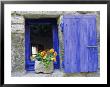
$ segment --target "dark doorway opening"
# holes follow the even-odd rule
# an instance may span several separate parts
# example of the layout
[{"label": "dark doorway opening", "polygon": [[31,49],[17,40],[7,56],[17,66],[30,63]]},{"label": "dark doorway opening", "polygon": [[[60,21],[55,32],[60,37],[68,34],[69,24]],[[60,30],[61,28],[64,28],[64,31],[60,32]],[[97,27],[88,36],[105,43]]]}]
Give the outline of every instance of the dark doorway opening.
[{"label": "dark doorway opening", "polygon": [[[34,47],[36,47],[36,50],[39,52],[44,50],[49,49],[53,47],[53,38],[52,34],[53,36],[52,31],[52,25],[50,24],[34,24],[36,25],[31,25],[30,28],[30,36],[31,48]],[[32,55],[32,50],[31,53]]]}]

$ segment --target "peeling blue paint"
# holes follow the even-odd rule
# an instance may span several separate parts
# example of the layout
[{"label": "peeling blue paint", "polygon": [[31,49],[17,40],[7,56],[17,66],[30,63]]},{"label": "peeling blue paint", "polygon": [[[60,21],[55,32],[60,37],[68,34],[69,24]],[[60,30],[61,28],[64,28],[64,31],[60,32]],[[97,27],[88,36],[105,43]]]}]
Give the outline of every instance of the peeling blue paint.
[{"label": "peeling blue paint", "polygon": [[[96,40],[97,36],[96,38],[96,16],[94,15],[74,15],[76,16],[72,15],[73,16],[69,15],[65,15],[63,18],[64,23],[64,27],[63,31],[64,35],[64,64],[65,68],[64,69],[65,73],[88,72],[96,72],[98,67],[98,54]],[[90,46],[92,47],[87,47]]]}]

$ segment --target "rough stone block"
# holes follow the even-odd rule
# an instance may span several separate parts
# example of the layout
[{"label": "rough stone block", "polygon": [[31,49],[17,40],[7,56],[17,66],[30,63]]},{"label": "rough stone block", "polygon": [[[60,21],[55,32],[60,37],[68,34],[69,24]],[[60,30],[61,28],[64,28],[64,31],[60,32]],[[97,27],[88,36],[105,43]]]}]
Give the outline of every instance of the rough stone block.
[{"label": "rough stone block", "polygon": [[11,21],[12,25],[14,23],[24,23],[24,17],[22,16],[14,15],[16,16],[11,16]]},{"label": "rough stone block", "polygon": [[53,62],[50,63],[52,64],[50,64],[48,69],[46,69],[44,65],[41,63],[39,62],[41,61],[37,61],[36,59],[34,68],[36,73],[52,73],[53,71]]},{"label": "rough stone block", "polygon": [[24,25],[22,24],[13,24],[15,25],[11,25],[11,32],[14,33],[24,33],[25,29]]}]

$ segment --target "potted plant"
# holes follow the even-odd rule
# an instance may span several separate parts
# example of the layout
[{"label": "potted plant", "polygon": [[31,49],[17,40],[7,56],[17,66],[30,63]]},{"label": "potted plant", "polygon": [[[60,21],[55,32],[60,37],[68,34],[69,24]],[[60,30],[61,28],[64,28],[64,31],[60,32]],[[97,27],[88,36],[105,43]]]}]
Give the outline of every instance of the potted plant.
[{"label": "potted plant", "polygon": [[53,71],[53,62],[57,62],[56,61],[57,52],[52,48],[52,49],[42,51],[37,53],[35,57],[35,72],[37,73],[41,72],[46,73],[52,73]]}]

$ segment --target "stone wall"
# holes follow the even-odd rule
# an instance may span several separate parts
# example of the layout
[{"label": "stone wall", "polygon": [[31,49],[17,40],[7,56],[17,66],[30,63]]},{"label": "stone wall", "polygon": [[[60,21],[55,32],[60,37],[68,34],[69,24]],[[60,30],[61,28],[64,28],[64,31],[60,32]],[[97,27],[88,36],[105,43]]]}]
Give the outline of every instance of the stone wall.
[{"label": "stone wall", "polygon": [[25,52],[24,43],[25,45],[24,41],[25,39],[24,38],[24,34],[25,26],[24,28],[25,24],[24,21],[24,17],[20,15],[12,14],[11,21],[11,56],[12,60],[11,58],[11,63],[12,69],[11,67],[11,72],[16,72],[17,71],[24,72],[25,70]]},{"label": "stone wall", "polygon": [[11,62],[12,66],[12,71],[16,71],[14,70],[19,71],[24,70],[24,61],[25,63],[24,59],[25,61],[24,56],[24,33],[13,33],[12,32],[11,37],[13,40],[11,42],[12,50],[11,48],[12,56],[12,64]]},{"label": "stone wall", "polygon": [[[61,20],[61,16],[60,18],[58,17],[64,14],[95,14],[97,17],[97,34],[98,48],[99,50],[100,44],[99,45],[100,40],[99,42],[100,38],[99,40],[100,34],[100,12],[95,12],[83,11],[85,12],[79,11],[72,11],[74,12],[65,11],[67,12],[63,11],[55,11],[51,12],[47,11],[43,12],[45,11],[28,11],[30,12],[26,11],[13,11],[11,15],[11,38],[12,36],[11,40],[12,44],[11,42],[11,51],[12,49],[11,54],[11,67],[12,65],[11,71],[13,72],[17,72],[19,71],[24,72],[25,70],[25,44],[24,46],[25,42],[25,36],[24,38],[25,32],[25,18],[29,18],[33,19],[40,18],[58,18],[59,20],[58,19],[58,24],[59,24]],[[99,62],[99,67],[98,72],[94,73],[82,73],[75,75],[77,74],[70,74],[72,75],[65,74],[65,76],[73,76],[71,75],[76,76],[98,76],[100,75],[99,70],[100,72],[100,61]],[[63,49],[64,45],[63,47],[63,36],[61,30],[60,32],[60,27],[58,27],[59,41],[59,46],[60,50]],[[60,59],[62,57],[61,55]],[[100,59],[100,58],[99,56],[99,61]]]}]

